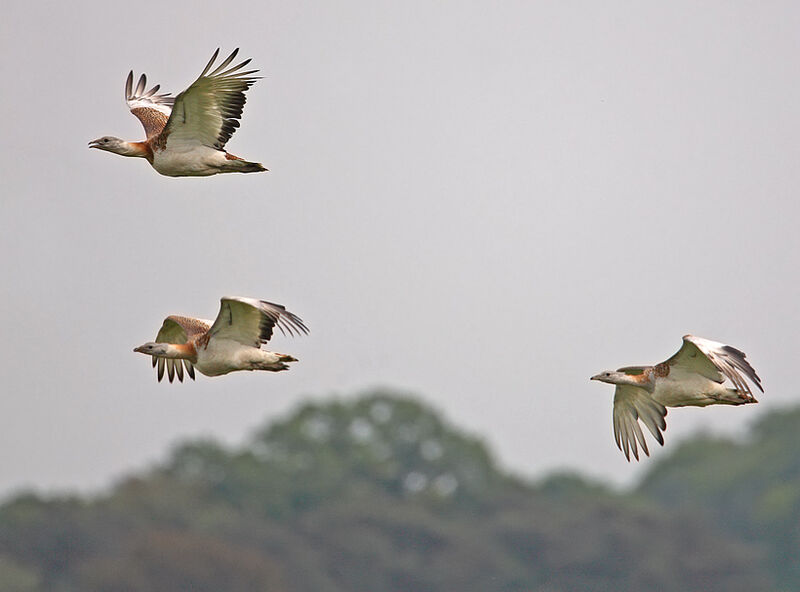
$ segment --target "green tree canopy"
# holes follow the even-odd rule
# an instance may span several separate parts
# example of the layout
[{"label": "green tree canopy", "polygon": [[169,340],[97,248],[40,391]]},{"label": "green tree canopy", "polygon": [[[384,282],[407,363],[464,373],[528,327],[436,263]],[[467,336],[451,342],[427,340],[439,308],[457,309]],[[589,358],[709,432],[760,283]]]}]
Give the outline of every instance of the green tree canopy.
[{"label": "green tree canopy", "polygon": [[[294,592],[397,591],[623,591],[647,588],[665,591],[746,591],[771,589],[757,527],[790,515],[797,506],[789,494],[773,493],[759,522],[747,522],[749,536],[730,536],[716,523],[725,502],[745,503],[729,494],[713,511],[693,503],[689,493],[681,506],[664,504],[660,494],[679,483],[713,492],[683,450],[653,470],[637,495],[623,494],[573,475],[556,475],[535,486],[500,469],[482,441],[448,424],[438,413],[415,398],[380,390],[362,397],[304,404],[285,419],[264,424],[243,447],[229,448],[205,439],[176,446],[166,461],[148,472],[127,478],[106,495],[91,499],[71,497],[45,499],[33,494],[19,496],[0,507],[0,580],[9,590],[70,592],[206,590],[290,590]],[[709,456],[734,444],[714,441],[703,453]],[[764,437],[757,429],[753,443],[734,446],[753,446]],[[767,430],[797,428],[792,422]]]}]

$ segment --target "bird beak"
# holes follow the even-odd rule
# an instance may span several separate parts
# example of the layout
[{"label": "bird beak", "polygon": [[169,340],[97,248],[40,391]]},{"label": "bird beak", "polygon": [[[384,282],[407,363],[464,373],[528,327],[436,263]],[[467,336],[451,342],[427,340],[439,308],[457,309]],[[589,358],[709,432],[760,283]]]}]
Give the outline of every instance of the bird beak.
[{"label": "bird beak", "polygon": [[100,146],[100,139],[97,139],[90,142],[89,143],[88,147],[91,148],[99,148]]},{"label": "bird beak", "polygon": [[590,378],[590,381],[595,380],[599,380],[600,376],[601,375],[595,375]]},{"label": "bird beak", "polygon": [[142,353],[143,349],[142,346],[141,346],[134,348],[133,352]]}]

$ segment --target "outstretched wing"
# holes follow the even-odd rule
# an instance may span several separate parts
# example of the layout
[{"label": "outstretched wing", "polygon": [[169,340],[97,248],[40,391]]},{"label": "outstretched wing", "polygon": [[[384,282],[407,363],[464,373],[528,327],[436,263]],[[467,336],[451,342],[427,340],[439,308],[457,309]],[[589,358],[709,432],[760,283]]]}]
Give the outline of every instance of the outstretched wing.
[{"label": "outstretched wing", "polygon": [[263,343],[268,342],[272,336],[274,327],[278,327],[282,333],[292,335],[309,332],[302,320],[294,314],[289,312],[281,305],[255,299],[235,297],[222,297],[219,314],[209,330],[210,337],[217,339],[230,339],[248,346],[259,347]]},{"label": "outstretched wing", "polygon": [[252,60],[248,59],[225,70],[239,52],[238,48],[214,70],[210,71],[219,53],[217,49],[198,79],[188,88],[176,97],[172,112],[164,130],[167,148],[202,145],[222,150],[238,126],[246,100],[244,92],[259,78],[250,76],[259,70],[240,71]]},{"label": "outstretched wing", "polygon": [[645,425],[655,439],[663,446],[664,441],[662,433],[666,428],[665,417],[667,413],[667,408],[653,400],[645,389],[631,385],[616,385],[613,409],[613,420],[615,440],[617,445],[629,461],[631,451],[638,462],[639,459],[637,441],[643,452],[649,456],[649,452],[639,420]]},{"label": "outstretched wing", "polygon": [[156,85],[149,90],[145,92],[147,79],[145,74],[141,75],[135,88],[133,86],[134,75],[132,70],[127,77],[125,88],[125,100],[132,114],[140,120],[145,130],[147,139],[160,134],[164,128],[170,116],[175,99],[167,93],[161,94],[156,94],[161,85]]},{"label": "outstretched wing", "polygon": [[665,363],[673,367],[698,373],[711,380],[721,383],[727,378],[739,392],[752,397],[752,392],[745,378],[749,379],[763,392],[761,381],[755,371],[746,359],[745,354],[736,348],[717,342],[687,334],[683,339],[683,344],[680,350]]},{"label": "outstretched wing", "polygon": [[[200,319],[171,315],[165,319],[156,337],[156,343],[184,344],[198,335],[207,332],[211,324],[207,321]],[[191,361],[187,360],[165,358],[153,356],[152,365],[157,368],[158,382],[162,380],[164,373],[165,365],[168,373],[169,381],[172,382],[176,373],[179,381],[183,382],[183,369],[184,365],[189,376],[193,381],[195,377],[194,368]]]}]

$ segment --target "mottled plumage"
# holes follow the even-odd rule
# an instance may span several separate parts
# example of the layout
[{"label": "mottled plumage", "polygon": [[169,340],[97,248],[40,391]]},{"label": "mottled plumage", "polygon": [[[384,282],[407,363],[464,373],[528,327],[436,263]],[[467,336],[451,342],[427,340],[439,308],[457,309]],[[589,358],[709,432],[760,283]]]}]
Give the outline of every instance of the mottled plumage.
[{"label": "mottled plumage", "polygon": [[654,366],[629,366],[595,375],[591,379],[616,385],[613,413],[614,433],[617,445],[630,461],[630,452],[639,461],[638,446],[647,456],[649,453],[640,421],[660,444],[664,443],[663,432],[666,428],[667,407],[704,406],[719,404],[739,405],[757,402],[746,380],[750,380],[763,392],[760,379],[741,351],[725,344],[686,334],[680,350],[666,361]]},{"label": "mottled plumage", "polygon": [[134,349],[135,352],[151,355],[160,382],[166,370],[171,383],[176,375],[183,382],[184,366],[190,378],[195,379],[194,368],[206,376],[216,376],[239,370],[258,370],[279,371],[288,369],[287,362],[298,361],[292,356],[261,350],[260,346],[270,340],[276,325],[282,333],[294,336],[309,332],[302,320],[281,305],[254,299],[235,297],[223,297],[221,301],[220,310],[215,321],[172,315],[165,319],[154,342],[147,343]]},{"label": "mottled plumage", "polygon": [[246,99],[245,92],[259,78],[251,76],[258,70],[242,71],[251,59],[229,67],[238,52],[238,48],[217,67],[211,71],[219,52],[218,48],[197,80],[184,91],[173,98],[168,94],[157,94],[159,84],[146,91],[147,78],[143,73],[134,88],[132,70],[127,77],[125,88],[125,99],[132,114],[139,119],[145,130],[146,140],[142,142],[128,142],[108,136],[90,142],[90,147],[112,152],[125,156],[146,158],[158,173],[169,176],[205,176],[229,172],[258,172],[266,170],[262,165],[244,160],[225,151],[224,146],[238,127]]}]

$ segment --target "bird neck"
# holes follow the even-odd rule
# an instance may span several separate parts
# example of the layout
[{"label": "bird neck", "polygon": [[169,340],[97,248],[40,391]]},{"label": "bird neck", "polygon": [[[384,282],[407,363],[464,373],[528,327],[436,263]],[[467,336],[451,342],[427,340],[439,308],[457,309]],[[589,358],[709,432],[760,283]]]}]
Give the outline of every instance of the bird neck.
[{"label": "bird neck", "polygon": [[618,377],[617,384],[623,384],[635,386],[651,391],[653,390],[652,369],[646,369],[642,374],[634,374],[630,375],[626,374],[622,374],[622,376]]},{"label": "bird neck", "polygon": [[123,141],[118,148],[112,151],[122,156],[133,157],[138,157],[147,158],[149,161],[152,157],[152,151],[147,143],[148,142],[131,142]]},{"label": "bird neck", "polygon": [[185,344],[166,344],[166,352],[162,354],[159,354],[159,357],[178,359],[185,359],[194,360],[196,357],[196,351],[193,345],[189,343]]}]

